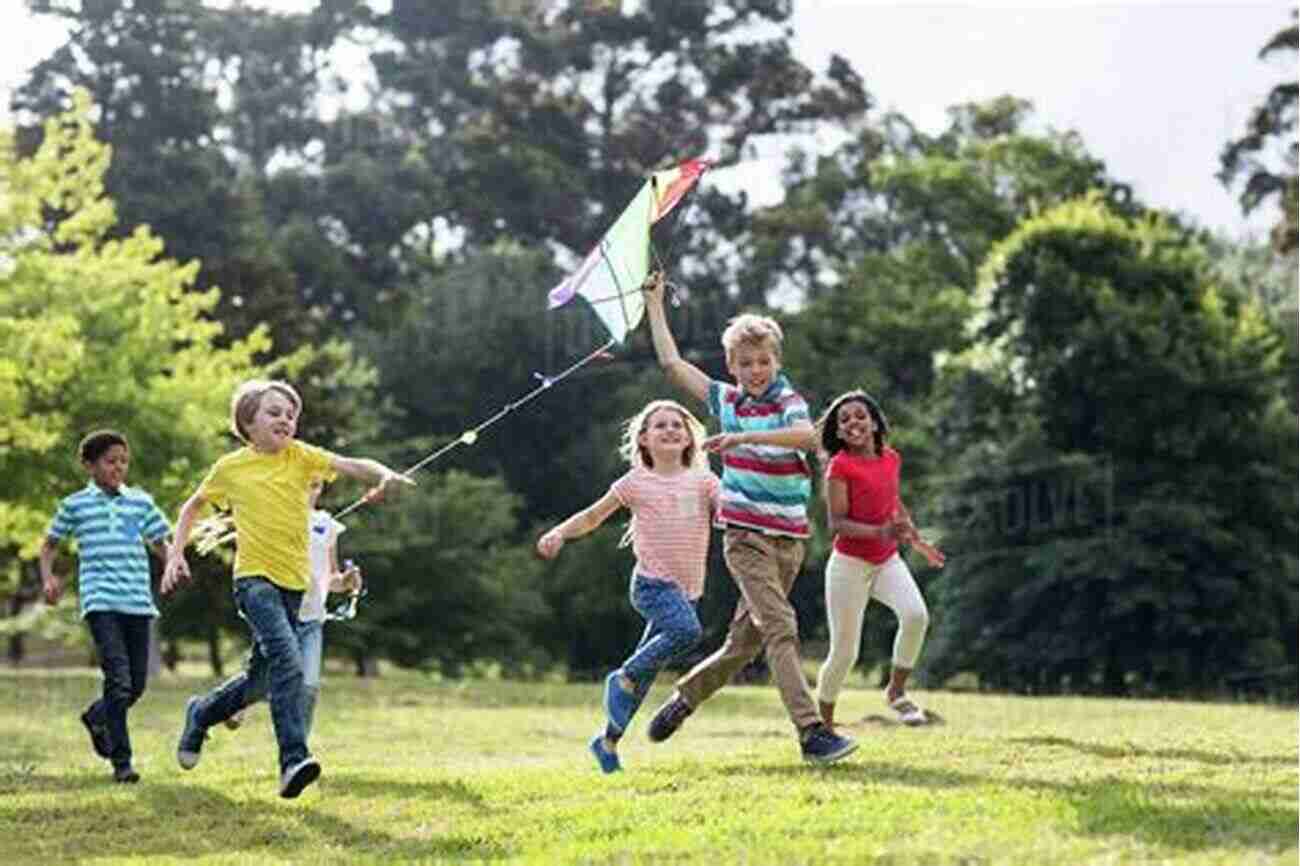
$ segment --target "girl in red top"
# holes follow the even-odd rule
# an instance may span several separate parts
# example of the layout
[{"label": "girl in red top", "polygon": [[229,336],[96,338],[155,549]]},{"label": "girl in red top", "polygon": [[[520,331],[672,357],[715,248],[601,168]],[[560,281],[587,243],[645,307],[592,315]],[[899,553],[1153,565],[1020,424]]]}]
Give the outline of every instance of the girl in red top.
[{"label": "girl in red top", "polygon": [[836,397],[819,422],[822,445],[831,458],[826,473],[825,493],[830,531],[834,533],[833,551],[826,565],[825,592],[831,647],[818,676],[818,704],[826,725],[832,725],[836,700],[846,676],[857,660],[866,605],[873,598],[891,608],[898,619],[890,680],[884,700],[906,725],[919,725],[927,721],[924,712],[905,694],[905,684],[919,656],[929,621],[927,608],[909,568],[897,550],[900,542],[909,544],[937,568],[943,566],[944,554],[921,539],[899,497],[900,454],[886,444],[890,426],[875,400],[859,389]]}]

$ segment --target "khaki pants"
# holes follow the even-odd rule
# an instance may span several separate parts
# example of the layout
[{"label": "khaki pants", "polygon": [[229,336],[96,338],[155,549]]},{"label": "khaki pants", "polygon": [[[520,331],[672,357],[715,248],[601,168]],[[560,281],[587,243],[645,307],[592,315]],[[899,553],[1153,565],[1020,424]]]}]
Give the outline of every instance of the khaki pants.
[{"label": "khaki pants", "polygon": [[788,597],[803,561],[805,543],[797,538],[770,535],[745,529],[729,528],[724,532],[724,558],[741,594],[724,644],[677,682],[677,690],[691,707],[697,707],[726,684],[762,650],[791,720],[800,730],[821,720],[803,674],[800,662],[796,615]]}]

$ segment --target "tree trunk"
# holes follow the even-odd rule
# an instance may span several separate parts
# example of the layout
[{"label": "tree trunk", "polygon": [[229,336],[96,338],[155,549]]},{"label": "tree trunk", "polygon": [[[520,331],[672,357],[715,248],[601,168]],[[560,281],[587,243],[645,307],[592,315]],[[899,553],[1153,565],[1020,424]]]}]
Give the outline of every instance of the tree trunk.
[{"label": "tree trunk", "polygon": [[363,678],[368,677],[379,677],[379,672],[377,659],[361,650],[354,650],[353,655],[355,665],[356,675]]}]

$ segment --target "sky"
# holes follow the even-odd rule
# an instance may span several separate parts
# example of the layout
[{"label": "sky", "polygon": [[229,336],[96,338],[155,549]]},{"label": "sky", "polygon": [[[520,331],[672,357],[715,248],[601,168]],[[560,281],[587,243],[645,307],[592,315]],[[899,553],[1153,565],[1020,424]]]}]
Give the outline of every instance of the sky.
[{"label": "sky", "polygon": [[[1243,132],[1250,112],[1284,77],[1296,78],[1295,57],[1259,60],[1258,49],[1289,22],[1291,5],[1281,2],[1175,2],[1148,0],[1100,3],[1054,0],[1014,4],[972,0],[932,3],[916,0],[795,0],[793,47],[797,56],[817,72],[824,71],[832,52],[845,57],[862,76],[879,109],[897,109],[928,132],[943,128],[947,106],[1009,94],[1033,102],[1037,129],[1077,130],[1090,153],[1104,160],[1113,179],[1132,184],[1141,201],[1191,217],[1196,223],[1239,239],[1262,239],[1276,216],[1276,205],[1266,205],[1248,220],[1241,213],[1235,196],[1215,178],[1223,145]],[[31,66],[62,41],[60,29],[26,13],[22,0],[0,0],[0,104],[7,106],[9,96]],[[746,184],[760,201],[779,198],[780,153],[774,147],[732,173],[731,182]],[[302,10],[311,0],[264,0],[259,5]]]}]

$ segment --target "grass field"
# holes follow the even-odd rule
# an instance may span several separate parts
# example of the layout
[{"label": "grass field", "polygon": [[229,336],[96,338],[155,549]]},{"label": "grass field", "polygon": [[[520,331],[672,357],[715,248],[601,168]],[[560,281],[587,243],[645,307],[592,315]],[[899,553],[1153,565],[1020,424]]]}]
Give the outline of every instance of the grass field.
[{"label": "grass field", "polygon": [[917,730],[869,720],[884,709],[875,690],[847,690],[839,708],[862,747],[843,764],[821,769],[803,765],[774,687],[731,687],[707,703],[667,744],[650,744],[643,725],[670,687],[656,686],[622,749],[626,773],[600,775],[584,746],[599,723],[596,685],[437,682],[402,672],[371,681],[336,675],[326,681],[312,747],[325,768],[321,781],[294,802],[277,798],[274,743],[266,707],[257,707],[239,733],[216,729],[196,770],[183,773],[173,759],[184,699],[211,681],[167,675],[154,684],[131,715],[140,785],[113,785],[106,762],[96,758],[76,717],[99,686],[96,672],[0,674],[0,864],[100,863],[332,863],[455,862],[597,864],[1003,864],[1265,864],[1297,862],[1297,714],[1294,707],[915,693],[947,723]]}]

